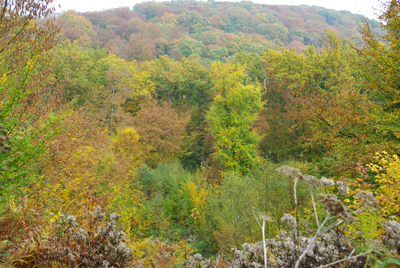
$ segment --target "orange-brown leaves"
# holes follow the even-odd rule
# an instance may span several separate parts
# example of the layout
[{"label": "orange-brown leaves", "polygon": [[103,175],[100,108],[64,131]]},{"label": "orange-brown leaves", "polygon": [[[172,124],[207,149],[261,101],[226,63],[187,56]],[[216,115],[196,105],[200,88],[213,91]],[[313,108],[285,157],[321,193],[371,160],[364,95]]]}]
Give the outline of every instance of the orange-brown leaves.
[{"label": "orange-brown leaves", "polygon": [[[54,39],[59,29],[55,24],[53,18],[46,18],[54,12],[54,8],[49,8],[48,5],[54,1],[52,0],[43,0],[39,1],[29,0],[14,0],[10,1],[0,0],[0,19],[0,54],[5,55],[3,52],[12,49],[13,53],[8,55],[7,59],[15,64],[17,62],[22,58],[29,58],[31,55],[24,53],[23,48],[29,46],[33,48],[31,51],[39,54],[53,47]],[[42,21],[34,22],[37,19],[43,19]],[[13,68],[21,67],[21,65],[17,66]],[[19,63],[25,63],[27,61]]]},{"label": "orange-brown leaves", "polygon": [[156,101],[152,101],[147,107],[143,107],[137,114],[136,121],[136,127],[140,137],[140,141],[143,145],[147,155],[146,161],[149,166],[154,167],[161,162],[171,162],[175,160],[179,152],[180,152],[183,139],[184,130],[184,126],[180,121],[176,112],[169,104],[165,102],[160,106]]},{"label": "orange-brown leaves", "polygon": [[49,153],[52,153],[52,157],[47,161],[43,165],[45,179],[49,181],[41,190],[37,198],[48,203],[55,212],[59,210],[63,211],[67,209],[72,213],[79,215],[85,210],[90,209],[98,205],[105,206],[109,204],[109,198],[113,196],[120,188],[126,186],[133,178],[134,171],[141,161],[141,156],[135,153],[137,149],[135,144],[129,144],[130,147],[122,148],[120,152],[117,147],[121,146],[138,138],[134,136],[133,140],[128,137],[116,137],[114,142],[110,143],[110,139],[106,132],[93,122],[92,118],[82,112],[77,111],[73,113],[64,120],[65,125],[69,126],[67,131],[53,139],[49,144]]},{"label": "orange-brown leaves", "polygon": [[45,164],[44,166],[47,170],[47,175],[50,176],[58,174],[63,167],[63,163],[69,158],[71,153],[83,147],[101,147],[100,143],[107,146],[107,142],[105,137],[101,137],[100,130],[96,125],[94,120],[90,120],[83,112],[78,110],[71,113],[63,120],[63,124],[66,128],[66,130],[48,143],[48,153],[51,157]]},{"label": "orange-brown leaves", "polygon": [[[317,51],[313,46],[303,50],[304,55],[286,50],[281,53],[272,51],[265,54],[264,58],[268,65],[267,73],[268,77],[267,82],[270,111],[282,112],[273,107],[282,105],[285,116],[290,116],[291,120],[285,119],[289,126],[296,125],[294,138],[302,135],[302,140],[309,148],[309,152],[321,147],[319,154],[326,152],[334,154],[339,163],[338,168],[349,168],[349,162],[363,162],[372,150],[370,150],[373,131],[369,130],[370,126],[369,114],[373,112],[373,103],[362,91],[357,80],[357,74],[352,64],[357,61],[357,55],[346,40],[339,37],[333,32],[326,32],[327,36],[325,43],[325,49]],[[277,106],[275,100],[279,101]]]},{"label": "orange-brown leaves", "polygon": [[61,39],[68,38],[72,42],[78,40],[83,44],[89,44],[93,38],[94,40],[96,35],[92,28],[92,24],[89,19],[85,17],[80,15],[73,11],[69,11],[68,13],[63,14],[61,18],[63,26]]},{"label": "orange-brown leaves", "polygon": [[[49,59],[45,52],[53,48],[55,37],[59,30],[53,18],[49,18],[55,9],[48,7],[52,0],[43,0],[39,1],[29,0],[16,0],[8,1],[0,0],[0,65],[4,67],[0,73],[2,77],[0,88],[0,100],[2,100],[2,105],[7,106],[15,98],[23,104],[17,109],[12,109],[12,116],[18,115],[20,118],[27,114],[31,114],[30,119],[35,118],[37,121],[41,116],[50,112],[60,103],[59,95],[58,93],[59,89],[55,83],[48,81],[48,77],[52,69],[48,67]],[[10,92],[13,88],[20,90],[23,96],[14,97],[15,92]],[[8,116],[10,115],[9,110],[5,109]],[[8,131],[13,131],[14,126]]]}]

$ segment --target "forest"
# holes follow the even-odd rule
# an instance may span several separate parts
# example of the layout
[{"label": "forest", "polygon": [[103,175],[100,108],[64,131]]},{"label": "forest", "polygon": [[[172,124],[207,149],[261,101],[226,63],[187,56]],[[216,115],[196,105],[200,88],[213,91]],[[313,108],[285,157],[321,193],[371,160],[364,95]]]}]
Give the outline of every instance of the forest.
[{"label": "forest", "polygon": [[133,6],[95,12],[67,12],[57,13],[52,0],[0,0],[0,267],[186,267],[190,268],[255,267],[400,267],[400,0],[382,0],[378,10],[379,22],[360,15],[313,6],[262,5],[248,1],[234,2],[198,1],[144,2]]}]

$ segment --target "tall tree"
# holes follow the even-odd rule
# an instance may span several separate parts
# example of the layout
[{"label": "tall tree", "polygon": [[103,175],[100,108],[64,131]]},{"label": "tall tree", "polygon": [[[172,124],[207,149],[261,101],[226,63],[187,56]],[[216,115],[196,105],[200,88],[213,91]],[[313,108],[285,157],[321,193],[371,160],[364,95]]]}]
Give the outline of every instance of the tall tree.
[{"label": "tall tree", "polygon": [[327,155],[324,166],[334,167],[334,171],[347,170],[356,167],[357,163],[369,163],[375,151],[384,150],[394,152],[399,149],[398,120],[396,105],[396,88],[399,82],[392,77],[398,72],[397,61],[388,64],[384,59],[393,56],[393,61],[398,55],[395,51],[396,31],[393,31],[392,40],[388,46],[378,42],[366,32],[362,33],[370,44],[357,52],[350,43],[333,32],[328,32],[324,44],[324,48],[318,51],[313,46],[303,51],[306,57],[293,51],[284,50],[282,54],[276,51],[268,51],[263,58],[267,64],[268,81],[270,90],[277,92],[287,100],[287,113],[295,120],[297,126],[306,126],[308,133],[303,133],[303,139],[307,145],[315,147],[320,146]]},{"label": "tall tree", "polygon": [[76,13],[75,11],[70,11],[66,13],[63,13],[60,18],[62,21],[63,28],[62,29],[62,35],[60,38],[65,39],[63,38],[68,38],[72,42],[76,40],[79,40],[81,44],[86,44],[86,45],[90,44],[92,39],[95,39],[96,35],[92,28],[92,24],[89,19]]},{"label": "tall tree", "polygon": [[147,107],[143,107],[137,114],[137,117],[135,118],[136,128],[139,135],[139,141],[142,145],[144,149],[144,153],[146,154],[146,162],[150,167],[154,168],[160,163],[170,163],[177,159],[178,154],[181,150],[184,132],[184,126],[179,119],[175,109],[172,108],[168,102],[164,102],[161,106],[154,100],[149,103]]},{"label": "tall tree", "polygon": [[373,115],[371,114],[370,119],[376,126],[375,130],[378,135],[388,142],[395,143],[399,143],[400,135],[400,120],[399,116],[400,106],[400,42],[399,38],[400,34],[400,1],[396,0],[391,0],[382,3],[382,14],[379,16],[381,29],[384,34],[379,35],[374,33],[368,21],[364,21],[361,30],[362,38],[365,44],[363,48],[357,50],[361,60],[357,66],[361,71],[361,84],[366,90],[368,95],[376,104]]},{"label": "tall tree", "polygon": [[[275,95],[269,94],[270,98],[280,96],[284,98],[286,114],[292,118],[298,129],[303,128],[303,140],[309,146],[316,148],[321,147],[325,149],[321,152],[329,151],[342,161],[358,161],[360,155],[353,150],[354,143],[359,143],[362,138],[366,123],[365,114],[370,107],[368,100],[360,92],[360,88],[357,84],[356,77],[357,73],[352,67],[352,62],[356,61],[356,53],[352,50],[348,41],[339,37],[333,32],[327,32],[323,50],[316,50],[313,46],[303,51],[305,55],[284,49],[282,53],[277,51],[270,51],[262,57],[266,61],[267,75],[266,86]],[[274,105],[272,101],[268,103]]]},{"label": "tall tree", "polygon": [[77,41],[72,42],[67,39],[58,45],[51,53],[51,55],[54,59],[54,77],[63,88],[64,90],[64,98],[68,101],[75,99],[78,106],[90,103],[95,99],[96,90],[104,87],[106,80],[107,65],[104,64],[104,59],[107,55],[106,49],[95,49],[84,47]]},{"label": "tall tree", "polygon": [[48,51],[54,47],[55,39],[59,29],[51,15],[55,9],[48,7],[52,0],[20,0],[16,1],[0,1],[0,63],[2,67],[0,71],[0,101],[2,109],[0,113],[1,123],[7,128],[11,143],[11,152],[7,155],[0,154],[0,161],[8,162],[8,169],[2,172],[0,178],[0,212],[6,201],[15,201],[19,196],[28,194],[37,186],[36,182],[41,181],[40,170],[40,164],[46,156],[46,142],[59,131],[52,127],[59,121],[61,116],[55,114],[59,108],[60,100],[59,88],[51,76],[52,71]]},{"label": "tall tree", "polygon": [[262,108],[261,93],[260,87],[249,85],[244,85],[240,82],[245,79],[245,69],[239,65],[237,67],[232,64],[228,64],[214,63],[212,70],[212,75],[214,79],[215,87],[219,92],[215,97],[207,117],[210,122],[210,130],[215,140],[215,158],[228,170],[233,170],[243,174],[258,163],[258,150],[257,145],[260,139],[259,135],[252,127],[258,116]]}]

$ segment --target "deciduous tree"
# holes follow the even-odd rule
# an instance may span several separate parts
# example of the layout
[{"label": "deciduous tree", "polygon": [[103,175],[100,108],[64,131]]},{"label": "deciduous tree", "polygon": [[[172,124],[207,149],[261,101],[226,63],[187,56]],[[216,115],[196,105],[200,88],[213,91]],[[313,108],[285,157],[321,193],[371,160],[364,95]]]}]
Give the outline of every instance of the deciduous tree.
[{"label": "deciduous tree", "polygon": [[239,65],[236,67],[231,64],[224,65],[220,63],[215,63],[212,70],[215,86],[219,93],[215,97],[207,117],[210,122],[210,130],[215,140],[215,158],[228,170],[233,170],[243,174],[259,162],[257,146],[260,139],[259,135],[252,127],[253,123],[255,122],[262,107],[261,96],[261,88],[251,85],[242,85],[241,80],[245,78],[245,69]]},{"label": "deciduous tree", "polygon": [[55,9],[49,7],[51,0],[34,1],[30,0],[22,0],[20,1],[0,1],[0,65],[3,66],[0,72],[0,82],[1,124],[5,126],[10,137],[11,151],[8,155],[0,154],[0,161],[8,162],[8,170],[1,171],[0,186],[0,213],[4,208],[5,202],[12,202],[30,193],[41,179],[40,165],[47,156],[45,143],[59,132],[60,128],[52,128],[61,119],[61,114],[56,112],[60,104],[59,86],[50,77],[52,71],[49,56],[46,52],[55,46],[55,38],[59,29],[51,15]]},{"label": "deciduous tree", "polygon": [[139,133],[139,140],[143,147],[146,155],[146,162],[149,166],[154,168],[160,163],[169,163],[175,161],[181,149],[184,132],[184,126],[180,121],[176,112],[170,105],[168,102],[164,102],[161,106],[154,100],[139,111],[135,120],[137,132]]}]

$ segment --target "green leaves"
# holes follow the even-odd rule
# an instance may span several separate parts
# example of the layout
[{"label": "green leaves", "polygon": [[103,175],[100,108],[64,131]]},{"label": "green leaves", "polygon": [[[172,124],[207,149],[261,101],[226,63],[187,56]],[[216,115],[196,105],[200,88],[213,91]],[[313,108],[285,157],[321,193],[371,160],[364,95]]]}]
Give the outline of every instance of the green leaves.
[{"label": "green leaves", "polygon": [[72,43],[67,39],[66,41],[59,45],[52,51],[52,55],[55,60],[54,63],[54,78],[63,86],[64,92],[64,96],[67,101],[70,101],[77,97],[77,105],[81,106],[85,103],[90,103],[95,98],[95,90],[101,89],[105,86],[108,67],[103,59],[105,59],[107,55],[106,49],[93,49],[89,48],[83,49],[77,41]]},{"label": "green leaves", "polygon": [[361,27],[362,38],[366,45],[361,49],[356,49],[361,59],[359,66],[363,80],[363,84],[374,97],[379,100],[383,100],[382,104],[388,109],[393,111],[398,109],[398,104],[400,100],[398,93],[400,83],[398,78],[400,74],[400,43],[399,39],[400,21],[398,14],[400,10],[400,5],[399,1],[389,1],[383,4],[384,12],[380,17],[381,23],[381,28],[385,34],[378,36],[373,33],[368,22],[364,21]]},{"label": "green leaves", "polygon": [[[193,54],[200,56],[206,52],[204,44],[200,41],[190,38],[186,38],[181,44],[180,43],[179,50],[187,57]],[[226,53],[227,55],[227,50]]]},{"label": "green leaves", "polygon": [[[349,161],[364,163],[374,149],[371,140],[376,139],[377,130],[374,119],[379,111],[373,101],[369,99],[358,79],[358,67],[359,59],[355,50],[351,48],[349,41],[340,37],[335,32],[326,32],[326,37],[324,41],[324,49],[317,50],[312,46],[303,51],[304,55],[285,50],[281,53],[277,51],[268,51],[263,57],[267,64],[267,70],[268,79],[267,88],[285,100],[284,108],[288,112],[284,114],[294,120],[292,126],[302,130],[302,137],[300,141],[310,148],[322,148],[320,153],[328,152],[337,164]],[[276,97],[270,93],[266,93],[271,97]]]},{"label": "green leaves", "polygon": [[[54,37],[57,32],[53,19],[42,21],[40,27],[33,22],[36,18],[48,16],[51,12],[47,7],[48,2],[40,1],[32,6],[29,1],[21,1],[17,6],[11,3],[5,3],[1,17],[8,17],[7,21],[3,21],[0,28],[5,28],[4,33],[10,32],[8,38],[0,37],[0,65],[4,67],[0,72],[0,90],[1,120],[0,124],[5,126],[10,137],[11,149],[8,154],[0,154],[0,162],[6,162],[8,168],[0,173],[0,214],[3,210],[7,202],[11,203],[31,193],[44,182],[40,165],[48,157],[46,143],[62,130],[61,118],[65,115],[60,111],[60,99],[59,89],[51,78],[51,63],[46,52],[53,47]],[[24,10],[29,11],[29,16],[24,15]],[[10,41],[11,33],[17,33]]]},{"label": "green leaves", "polygon": [[215,76],[215,85],[219,92],[214,101],[207,116],[211,126],[211,133],[216,140],[215,145],[215,158],[228,170],[234,170],[240,173],[244,173],[254,166],[259,162],[257,145],[260,140],[258,133],[251,128],[262,108],[261,93],[261,89],[252,85],[243,86],[237,79],[244,76],[244,69],[240,66],[233,72],[228,71],[232,69],[232,65],[226,64],[227,65],[215,64],[213,72]]},{"label": "green leaves", "polygon": [[369,241],[373,240],[376,236],[377,226],[377,221],[379,217],[377,213],[371,212],[362,212],[357,215],[357,221],[350,225],[354,228],[362,233],[363,237],[364,238],[368,241]]}]

